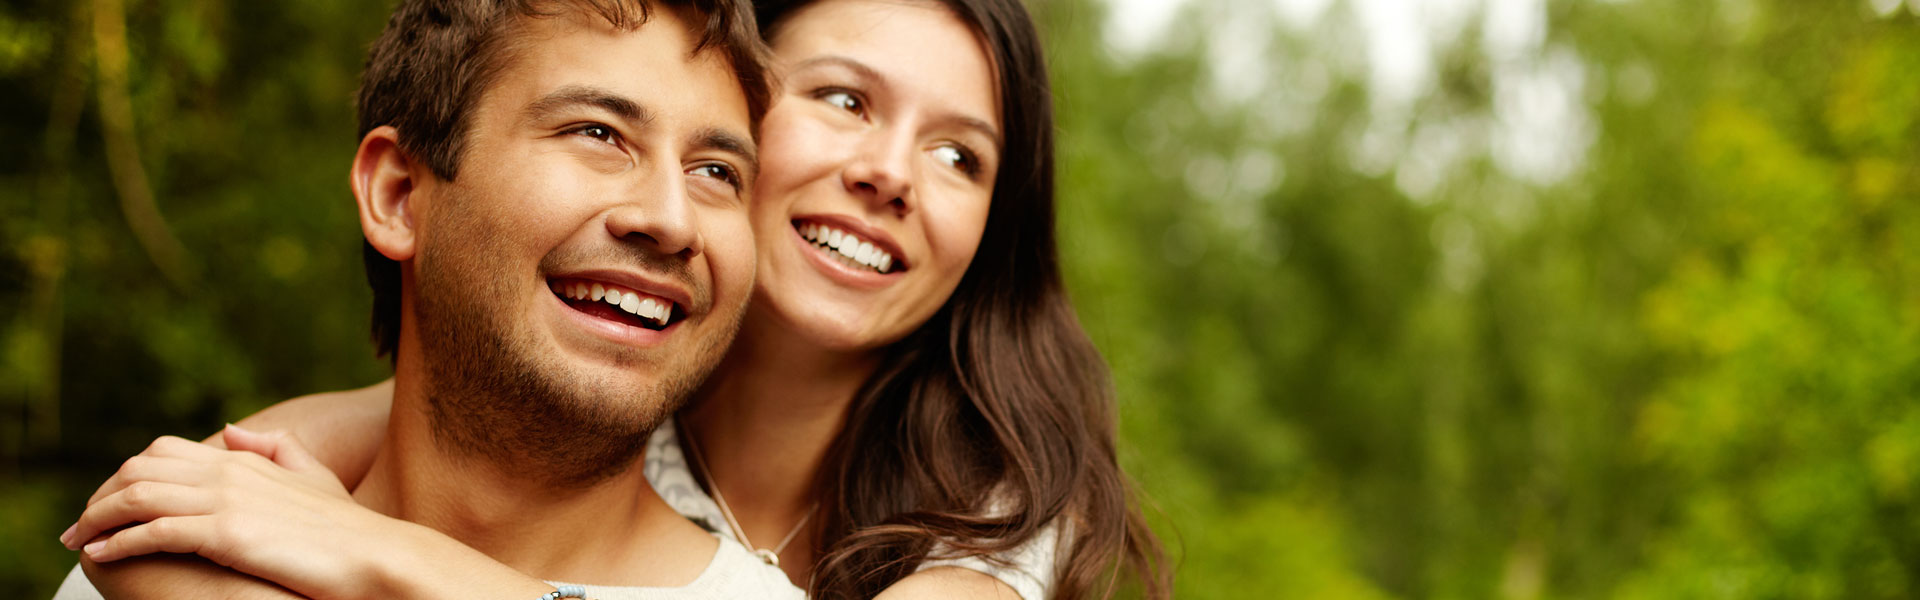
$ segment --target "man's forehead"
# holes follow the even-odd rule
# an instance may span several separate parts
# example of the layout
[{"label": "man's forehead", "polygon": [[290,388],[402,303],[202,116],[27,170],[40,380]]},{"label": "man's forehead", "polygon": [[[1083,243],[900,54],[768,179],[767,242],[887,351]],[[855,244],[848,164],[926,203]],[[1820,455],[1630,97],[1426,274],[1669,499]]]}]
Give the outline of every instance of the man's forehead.
[{"label": "man's forehead", "polygon": [[[585,14],[527,18],[505,61],[480,104],[498,104],[491,108],[519,113],[561,100],[588,100],[607,109],[630,102],[652,115],[688,118],[706,128],[738,129],[743,136],[751,130],[744,91],[723,54],[710,47],[694,54],[695,36],[673,12],[659,9],[643,26],[628,30],[617,29],[605,20]],[[594,94],[580,94],[580,90],[593,90]]]},{"label": "man's forehead", "polygon": [[[546,121],[556,115],[570,114],[576,111],[591,111],[610,116],[619,121],[645,127],[654,120],[654,112],[642,103],[610,90],[575,84],[563,86],[526,104],[522,111],[524,121],[536,124]],[[757,171],[757,148],[752,139],[743,132],[724,127],[705,125],[691,128],[684,137],[692,146],[736,154]]]}]

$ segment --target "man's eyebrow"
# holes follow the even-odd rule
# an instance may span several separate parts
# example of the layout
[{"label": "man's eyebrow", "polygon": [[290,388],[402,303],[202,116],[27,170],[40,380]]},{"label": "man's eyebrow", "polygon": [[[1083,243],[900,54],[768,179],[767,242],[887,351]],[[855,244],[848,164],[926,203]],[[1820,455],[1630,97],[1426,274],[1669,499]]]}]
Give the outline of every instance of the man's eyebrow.
[{"label": "man's eyebrow", "polygon": [[737,135],[727,130],[716,128],[707,128],[695,132],[693,139],[695,148],[712,149],[737,155],[747,164],[743,165],[757,175],[758,171],[757,148],[751,140]]},{"label": "man's eyebrow", "polygon": [[584,85],[569,85],[556,90],[527,105],[525,113],[529,120],[540,120],[554,113],[570,108],[582,106],[592,107],[607,111],[624,120],[635,123],[644,124],[652,120],[651,112],[637,102],[608,90]]}]

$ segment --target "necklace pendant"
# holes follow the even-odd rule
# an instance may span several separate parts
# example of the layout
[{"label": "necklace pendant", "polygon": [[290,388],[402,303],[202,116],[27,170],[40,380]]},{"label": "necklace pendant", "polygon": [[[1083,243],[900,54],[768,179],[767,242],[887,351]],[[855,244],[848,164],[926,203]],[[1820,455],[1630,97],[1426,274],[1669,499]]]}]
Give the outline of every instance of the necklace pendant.
[{"label": "necklace pendant", "polygon": [[768,549],[755,549],[753,553],[768,565],[778,567],[779,563],[778,555]]}]

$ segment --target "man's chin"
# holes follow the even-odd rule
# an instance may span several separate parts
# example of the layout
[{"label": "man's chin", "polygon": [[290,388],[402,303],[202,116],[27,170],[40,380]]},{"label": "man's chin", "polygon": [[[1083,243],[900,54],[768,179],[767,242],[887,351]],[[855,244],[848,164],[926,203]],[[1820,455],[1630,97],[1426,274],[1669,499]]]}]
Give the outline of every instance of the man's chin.
[{"label": "man's chin", "polygon": [[[641,451],[649,434],[669,417],[677,402],[670,403],[657,384],[628,377],[613,379],[582,373],[569,375],[550,370],[493,378],[487,385],[428,397],[436,440],[448,451],[480,459],[514,478],[558,488],[578,489],[602,481],[628,468]],[[501,384],[516,379],[521,385]]]},{"label": "man's chin", "polygon": [[602,419],[613,420],[621,428],[633,427],[650,431],[666,416],[679,409],[697,390],[713,366],[688,360],[662,360],[649,352],[636,356],[626,356],[551,370],[546,375],[550,388],[560,392],[558,400],[572,404],[572,409]]},{"label": "man's chin", "polygon": [[624,398],[629,402],[644,400],[664,404],[673,410],[694,393],[698,387],[718,365],[732,336],[717,337],[701,328],[708,324],[702,319],[677,324],[665,332],[672,337],[661,345],[644,347],[616,344],[597,336],[570,339],[561,335],[553,354],[566,364],[550,364],[552,372],[566,374],[554,383],[576,389],[583,396],[608,396]]}]

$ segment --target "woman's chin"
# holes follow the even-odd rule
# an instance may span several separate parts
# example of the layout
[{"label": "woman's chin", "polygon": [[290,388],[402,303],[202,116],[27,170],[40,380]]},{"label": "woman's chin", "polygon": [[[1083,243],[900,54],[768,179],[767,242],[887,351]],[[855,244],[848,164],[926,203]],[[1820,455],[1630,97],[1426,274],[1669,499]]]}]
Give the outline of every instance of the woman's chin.
[{"label": "woman's chin", "polygon": [[837,354],[855,354],[877,352],[905,336],[904,332],[890,335],[875,331],[883,328],[871,320],[873,311],[861,307],[825,306],[815,303],[801,306],[760,295],[750,309],[742,333],[757,339],[783,339],[782,347],[800,346]]}]

